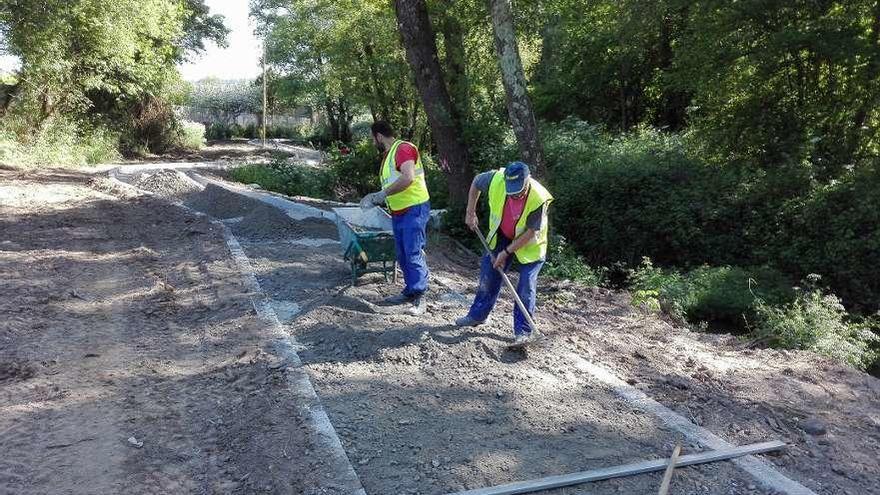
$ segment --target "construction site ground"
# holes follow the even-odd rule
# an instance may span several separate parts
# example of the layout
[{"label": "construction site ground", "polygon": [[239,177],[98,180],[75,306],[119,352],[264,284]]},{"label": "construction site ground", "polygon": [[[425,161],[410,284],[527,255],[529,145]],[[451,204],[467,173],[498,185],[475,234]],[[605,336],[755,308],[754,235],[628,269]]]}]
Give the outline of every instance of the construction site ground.
[{"label": "construction site ground", "polygon": [[[584,363],[595,363],[693,423],[737,446],[778,438],[790,444],[782,453],[758,456],[791,479],[818,494],[880,494],[880,380],[808,353],[747,348],[737,337],[693,331],[632,308],[628,293],[541,278],[537,318],[545,339],[524,353],[509,350],[512,304],[504,294],[488,323],[477,328],[454,328],[452,321],[466,312],[476,285],[478,257],[435,231],[426,250],[431,273],[426,315],[377,313],[375,303],[401,289],[377,274],[362,277],[354,288],[331,220],[323,218],[294,219],[282,209],[243,195],[207,170],[157,164],[114,174],[129,187],[101,172],[0,170],[0,494],[270,493],[311,495],[353,493],[341,464],[349,464],[367,495],[440,494],[669,456],[678,441],[686,453],[707,450],[583,370]],[[670,493],[726,495],[779,493],[729,461],[677,469]],[[542,492],[547,495],[656,493],[662,473],[651,473]],[[301,364],[278,350],[278,333],[256,308],[266,307],[295,346]],[[305,404],[301,393],[310,382],[320,401]],[[315,413],[329,417],[330,430],[315,428]],[[345,454],[341,461],[333,439],[337,437]],[[249,269],[260,286],[249,284]]]}]

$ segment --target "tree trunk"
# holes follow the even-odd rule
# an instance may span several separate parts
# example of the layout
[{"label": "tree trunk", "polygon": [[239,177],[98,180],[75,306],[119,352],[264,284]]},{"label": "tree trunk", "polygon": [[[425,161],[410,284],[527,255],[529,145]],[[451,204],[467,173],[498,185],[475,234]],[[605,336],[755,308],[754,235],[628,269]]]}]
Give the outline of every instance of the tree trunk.
[{"label": "tree trunk", "polygon": [[370,82],[376,103],[379,107],[373,116],[374,120],[383,120],[391,122],[392,118],[389,108],[389,99],[385,90],[385,84],[380,76],[380,72],[375,63],[375,53],[372,42],[373,41],[363,42],[363,52],[365,60],[370,76]]},{"label": "tree trunk", "polygon": [[[690,101],[690,96],[682,91],[666,87],[663,91],[662,102],[662,108],[660,114],[660,127],[665,127],[670,131],[679,131],[684,128],[687,114],[687,107]],[[687,7],[678,12],[666,12],[661,20],[657,67],[664,72],[668,72],[672,70],[674,54],[672,44],[675,34],[675,22],[684,17]]]},{"label": "tree trunk", "polygon": [[[862,104],[856,112],[854,118],[854,131],[855,137],[850,140],[849,148],[853,154],[856,154],[861,142],[861,138],[864,133],[862,129],[869,120],[869,117],[875,109],[876,101],[880,95],[877,89],[877,85],[875,81],[880,75],[880,55],[876,50],[865,68],[865,79],[866,87],[874,89],[865,92],[865,96]],[[876,48],[880,43],[880,0],[874,4],[873,16],[871,46]]]},{"label": "tree trunk", "polygon": [[[560,47],[563,36],[560,29],[561,17],[558,13],[550,13],[541,29],[541,48],[540,57],[536,72],[533,77],[533,82],[539,84],[553,85],[553,79],[557,77],[558,63],[557,55],[561,51]],[[545,105],[540,111],[543,117],[549,120],[562,120],[567,115],[560,105]]]},{"label": "tree trunk", "polygon": [[461,24],[456,16],[448,12],[443,15],[441,26],[445,49],[444,67],[448,81],[451,100],[460,122],[468,122],[471,116],[469,86],[466,69],[466,55],[464,43],[464,34]]},{"label": "tree trunk", "polygon": [[3,93],[2,98],[3,96],[2,104],[0,104],[0,117],[4,116],[10,107],[12,102],[15,98],[21,86],[20,82],[15,83],[15,84],[2,87]]},{"label": "tree trunk", "polygon": [[339,140],[345,143],[350,144],[352,140],[352,136],[351,123],[353,119],[353,116],[349,110],[348,102],[341,96],[338,100],[339,115],[338,119],[339,125]]},{"label": "tree trunk", "polygon": [[434,34],[429,18],[425,0],[395,0],[395,7],[399,30],[406,53],[407,60],[411,68],[427,117],[438,152],[440,167],[448,177],[450,206],[462,208],[466,205],[468,192],[473,175],[466,145],[462,138],[461,125],[457,120],[445,85],[443,72],[439,64]]},{"label": "tree trunk", "polygon": [[338,141],[340,138],[340,128],[338,118],[334,106],[334,102],[328,97],[325,101],[325,107],[327,115],[328,124],[330,129],[330,137],[332,141]]},{"label": "tree trunk", "polygon": [[545,176],[545,165],[542,145],[540,140],[536,121],[528,94],[526,82],[517,43],[510,0],[489,0],[489,5],[493,27],[495,45],[501,71],[503,84],[505,89],[508,112],[523,160],[529,164],[538,176]]}]

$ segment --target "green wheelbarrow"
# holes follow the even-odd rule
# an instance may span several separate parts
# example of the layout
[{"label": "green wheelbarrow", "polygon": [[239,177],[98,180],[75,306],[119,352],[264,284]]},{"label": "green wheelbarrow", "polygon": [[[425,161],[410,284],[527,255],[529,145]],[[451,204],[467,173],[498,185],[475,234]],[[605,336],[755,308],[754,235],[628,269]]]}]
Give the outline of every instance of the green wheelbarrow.
[{"label": "green wheelbarrow", "polygon": [[336,215],[336,223],[344,259],[350,263],[352,285],[356,285],[357,278],[366,273],[382,273],[386,281],[390,278],[396,283],[396,251],[390,216],[383,210],[376,208],[365,210],[358,208],[333,208]]}]

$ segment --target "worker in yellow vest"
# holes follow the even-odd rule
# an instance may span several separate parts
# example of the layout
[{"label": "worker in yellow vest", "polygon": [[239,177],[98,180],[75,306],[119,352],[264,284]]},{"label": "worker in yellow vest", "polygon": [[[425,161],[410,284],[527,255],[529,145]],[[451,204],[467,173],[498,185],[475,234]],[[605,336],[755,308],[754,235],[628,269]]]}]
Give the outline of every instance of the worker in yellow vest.
[{"label": "worker in yellow vest", "polygon": [[423,314],[426,308],[421,296],[427,289],[428,269],[424,254],[426,239],[426,228],[430,215],[430,205],[424,170],[418,149],[413,144],[396,138],[393,128],[386,122],[378,121],[371,128],[374,143],[384,154],[379,173],[382,190],[366,195],[361,202],[362,209],[385,204],[390,210],[396,245],[397,260],[402,270],[405,286],[401,294],[386,299],[384,303],[390,305],[410,304],[409,312]]},{"label": "worker in yellow vest", "polygon": [[[546,259],[548,231],[547,210],[554,197],[539,183],[531,177],[528,166],[521,162],[512,162],[507,167],[477,175],[472,183],[469,194],[465,220],[468,227],[475,231],[479,228],[476,211],[476,205],[481,193],[488,193],[489,215],[488,243],[495,261],[487,254],[482,258],[479,283],[474,301],[467,315],[455,321],[457,326],[476,326],[485,322],[497,301],[502,282],[501,276],[497,269],[508,270],[514,260],[518,263],[519,277],[517,292],[527,310],[533,315],[535,309],[537,277]],[[517,345],[531,339],[532,330],[519,308],[515,305],[513,319],[514,340]]]}]

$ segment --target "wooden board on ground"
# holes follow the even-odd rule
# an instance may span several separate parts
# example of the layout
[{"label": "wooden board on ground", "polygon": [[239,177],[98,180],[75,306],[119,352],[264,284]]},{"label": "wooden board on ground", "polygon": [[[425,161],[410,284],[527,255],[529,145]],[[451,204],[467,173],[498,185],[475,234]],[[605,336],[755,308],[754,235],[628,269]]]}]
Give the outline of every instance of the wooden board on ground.
[{"label": "wooden board on ground", "polygon": [[[553,476],[534,480],[511,483],[497,486],[465,491],[449,495],[513,495],[527,493],[614,478],[659,471],[666,469],[669,463],[669,459],[658,459],[564,475]],[[747,455],[764,453],[779,450],[785,448],[786,443],[776,440],[725,449],[686,455],[678,459],[677,466],[686,466],[726,460]]]}]

